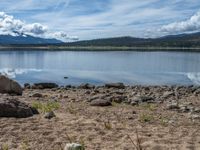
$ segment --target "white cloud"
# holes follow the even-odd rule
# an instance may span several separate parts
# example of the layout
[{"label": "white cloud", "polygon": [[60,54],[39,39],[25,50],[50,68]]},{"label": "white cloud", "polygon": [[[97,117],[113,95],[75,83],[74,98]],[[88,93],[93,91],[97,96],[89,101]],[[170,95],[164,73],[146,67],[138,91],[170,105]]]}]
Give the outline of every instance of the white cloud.
[{"label": "white cloud", "polygon": [[200,12],[198,12],[189,19],[185,21],[170,23],[172,24],[165,25],[160,28],[160,31],[168,33],[178,33],[189,32],[200,31]]},{"label": "white cloud", "polygon": [[[111,0],[107,5],[108,9],[94,13],[84,13],[82,14],[76,13],[76,9],[72,10],[72,8],[64,10],[67,12],[61,14],[58,12],[48,12],[32,16],[32,19],[49,24],[54,28],[58,28],[72,34],[77,35],[82,39],[89,39],[106,37],[121,36],[131,35],[132,36],[138,36],[142,37],[147,27],[145,24],[152,21],[152,16],[155,18],[153,22],[158,22],[158,18],[162,18],[164,14],[166,17],[169,11],[168,8],[147,8],[144,6],[154,3],[159,0],[139,1],[121,0],[117,1],[115,0]],[[49,20],[49,16],[53,16],[53,18],[57,18],[55,23]],[[77,10],[82,10],[81,6],[77,4]],[[141,11],[140,7],[144,7],[142,11]]]},{"label": "white cloud", "polygon": [[[21,19],[31,23],[38,22],[45,25],[48,25],[48,27],[42,36],[50,36],[62,38],[67,33],[73,35],[77,35],[81,40],[86,39],[100,38],[104,37],[123,36],[127,35],[139,37],[153,37],[162,36],[168,33],[167,29],[163,28],[161,33],[157,31],[161,26],[180,20],[184,20],[190,17],[195,12],[197,12],[200,6],[199,0],[145,0],[141,1],[135,0],[92,0],[88,1],[72,0],[19,0],[13,6],[13,0],[1,0],[0,4],[0,10],[18,17]],[[49,29],[55,29],[61,31],[65,31],[66,33],[55,32],[50,32]],[[38,27],[39,31],[37,32],[43,31],[43,28]],[[178,26],[174,22],[174,26]],[[30,30],[26,31],[30,33]],[[175,31],[173,29],[172,33]]]},{"label": "white cloud", "polygon": [[[50,31],[48,27],[39,23],[36,23],[28,24],[25,22],[14,18],[14,17],[3,12],[0,12],[0,35],[10,35],[14,36],[25,35],[29,35],[37,37],[48,38],[55,38],[61,40],[66,41],[71,39],[71,37],[70,37],[64,32],[59,31],[57,32]],[[72,37],[73,39],[75,38],[73,37]]]}]

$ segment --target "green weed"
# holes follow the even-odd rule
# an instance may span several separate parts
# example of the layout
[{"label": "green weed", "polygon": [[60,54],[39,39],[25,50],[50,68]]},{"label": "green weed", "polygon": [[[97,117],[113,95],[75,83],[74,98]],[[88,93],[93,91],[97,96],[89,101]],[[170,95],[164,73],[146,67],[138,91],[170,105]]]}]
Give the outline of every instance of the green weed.
[{"label": "green weed", "polygon": [[154,111],[157,109],[157,105],[155,104],[150,104],[146,103],[148,104],[143,104],[141,105],[143,108],[147,110]]},{"label": "green weed", "polygon": [[9,148],[8,144],[3,144],[1,147],[2,150],[9,150]]},{"label": "green weed", "polygon": [[141,114],[139,117],[139,121],[144,123],[145,122],[150,122],[154,120],[154,119],[153,115],[147,114]]},{"label": "green weed", "polygon": [[45,103],[37,102],[33,102],[32,104],[32,108],[33,107],[39,110],[44,113],[49,112],[56,110],[60,108],[60,104],[57,102],[49,102]]}]

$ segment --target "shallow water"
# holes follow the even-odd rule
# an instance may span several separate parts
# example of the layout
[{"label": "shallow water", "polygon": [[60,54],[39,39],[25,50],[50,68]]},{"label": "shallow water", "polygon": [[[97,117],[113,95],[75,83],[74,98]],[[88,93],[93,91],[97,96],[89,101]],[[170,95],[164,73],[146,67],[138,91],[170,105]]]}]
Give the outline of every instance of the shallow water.
[{"label": "shallow water", "polygon": [[[131,85],[135,84],[150,85],[169,85],[178,84],[183,85],[200,84],[200,53],[191,52],[132,52],[128,51],[122,52],[92,52],[52,51],[0,51],[0,72],[8,75],[22,84],[28,82],[28,83],[41,82],[54,82],[61,85],[72,84],[76,85],[87,82],[94,84],[102,84],[108,82],[123,82]],[[64,79],[67,75],[68,79]]]}]

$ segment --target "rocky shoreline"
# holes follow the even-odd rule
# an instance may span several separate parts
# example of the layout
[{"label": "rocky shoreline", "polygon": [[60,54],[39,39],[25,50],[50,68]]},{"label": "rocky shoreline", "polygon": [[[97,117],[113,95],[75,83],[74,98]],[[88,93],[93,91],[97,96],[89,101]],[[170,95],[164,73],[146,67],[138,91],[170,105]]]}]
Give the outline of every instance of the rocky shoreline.
[{"label": "rocky shoreline", "polygon": [[[109,83],[102,86],[97,86],[86,83],[76,87],[69,85],[60,87],[54,83],[38,83],[31,85],[26,83],[25,88],[32,89],[51,89],[57,91],[62,91],[69,90],[76,91],[82,93],[86,103],[88,103],[92,106],[112,106],[113,103],[130,105],[133,106],[137,106],[141,104],[158,104],[167,103],[166,109],[173,110],[184,113],[190,113],[192,114],[199,113],[199,116],[194,117],[200,119],[200,107],[196,106],[190,101],[186,102],[185,103],[185,99],[192,97],[200,97],[200,86],[192,86],[194,85],[188,86],[139,86],[141,85],[133,86],[126,86],[122,83]],[[32,97],[43,97],[39,93],[35,93]]]},{"label": "rocky shoreline", "polygon": [[[110,83],[103,86],[96,86],[88,84],[83,84],[77,87],[69,85],[60,87],[54,83],[38,83],[33,85],[25,84],[22,95],[16,95],[16,93],[8,93],[0,94],[0,107],[5,108],[5,102],[8,109],[0,110],[0,116],[2,113],[15,108],[14,115],[23,112],[21,117],[14,116],[10,118],[9,116],[0,117],[0,128],[1,128],[0,146],[6,145],[11,149],[19,149],[23,146],[25,141],[26,147],[32,150],[38,149],[42,150],[49,149],[57,150],[64,149],[66,143],[78,143],[84,146],[85,149],[94,150],[108,150],[112,149],[121,150],[128,150],[135,149],[134,142],[137,146],[138,136],[141,141],[140,146],[146,149],[178,149],[182,150],[187,149],[200,149],[200,86],[126,86],[122,83]],[[23,117],[24,113],[28,115],[31,109],[33,115]]]}]

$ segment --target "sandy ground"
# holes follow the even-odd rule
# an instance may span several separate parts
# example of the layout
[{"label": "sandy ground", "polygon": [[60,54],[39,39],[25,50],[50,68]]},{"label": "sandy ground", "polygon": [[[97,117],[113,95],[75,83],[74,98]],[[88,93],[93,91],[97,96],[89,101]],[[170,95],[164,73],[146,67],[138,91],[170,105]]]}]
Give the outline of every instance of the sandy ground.
[{"label": "sandy ground", "polygon": [[[143,149],[150,150],[200,150],[200,120],[190,120],[190,113],[183,113],[166,109],[167,102],[151,104],[142,104],[134,106],[122,104],[113,103],[113,106],[105,107],[92,107],[87,101],[88,98],[96,94],[83,89],[77,89],[61,90],[57,90],[25,90],[23,96],[15,97],[23,101],[31,104],[35,101],[45,102],[48,101],[58,101],[61,107],[55,111],[56,117],[50,120],[44,118],[44,114],[41,113],[32,117],[23,119],[9,118],[0,118],[0,144],[3,148],[9,146],[9,150],[59,150],[63,149],[66,143],[74,142],[84,144],[86,149],[87,150],[134,150],[135,148],[133,142],[137,145],[137,133]],[[196,106],[200,106],[200,99],[199,95],[189,94],[180,99],[181,101],[194,103]],[[29,96],[32,94],[37,92],[42,94],[43,98],[36,98]],[[129,89],[123,90],[124,95],[131,95],[129,94],[135,90]],[[104,94],[113,91],[112,90],[100,90],[100,93]],[[9,97],[5,94],[0,96],[3,97]],[[146,117],[148,121],[144,121]]]}]

